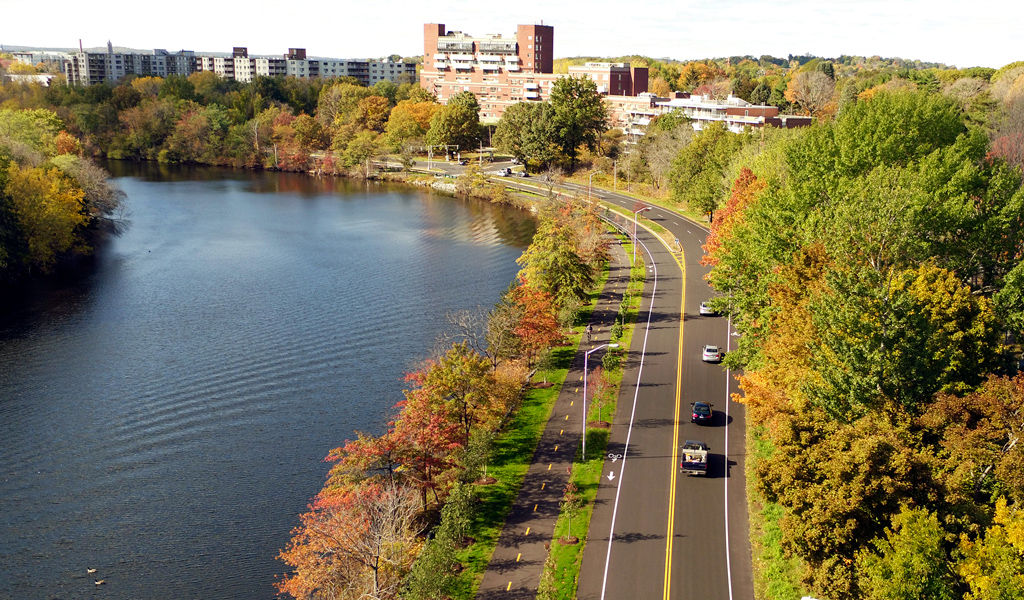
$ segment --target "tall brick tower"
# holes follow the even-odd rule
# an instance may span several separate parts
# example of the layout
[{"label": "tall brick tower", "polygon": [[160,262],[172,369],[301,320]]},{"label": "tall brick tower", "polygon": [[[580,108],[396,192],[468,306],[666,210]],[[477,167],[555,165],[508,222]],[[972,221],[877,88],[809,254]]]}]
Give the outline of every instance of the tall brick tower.
[{"label": "tall brick tower", "polygon": [[546,73],[553,73],[553,27],[541,25],[518,25],[517,32],[518,51],[522,66],[523,72]]}]

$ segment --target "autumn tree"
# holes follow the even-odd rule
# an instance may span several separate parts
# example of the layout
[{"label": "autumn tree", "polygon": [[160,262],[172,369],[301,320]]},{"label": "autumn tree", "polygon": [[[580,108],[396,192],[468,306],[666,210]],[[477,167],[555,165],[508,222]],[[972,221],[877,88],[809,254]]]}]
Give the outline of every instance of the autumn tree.
[{"label": "autumn tree", "polygon": [[835,88],[835,81],[825,73],[818,71],[805,71],[796,74],[790,81],[785,93],[786,100],[797,104],[805,111],[812,116],[816,116],[831,101]]},{"label": "autumn tree", "polygon": [[892,520],[892,527],[885,530],[885,535],[873,540],[874,551],[864,550],[858,556],[858,585],[865,600],[956,600],[962,597],[957,588],[958,581],[953,571],[952,562],[946,551],[945,533],[936,514],[920,508],[912,509],[904,507]]},{"label": "autumn tree", "polygon": [[69,252],[84,252],[88,250],[77,233],[89,223],[89,217],[83,202],[84,193],[57,169],[21,168],[12,163],[8,168],[7,175],[6,194],[11,198],[13,211],[20,229],[26,240],[28,266],[44,272],[50,271],[60,256]]},{"label": "autumn tree", "polygon": [[545,218],[541,223],[532,243],[517,261],[522,267],[519,278],[528,282],[538,290],[551,295],[556,306],[566,299],[573,298],[583,301],[593,284],[593,268],[583,260],[577,251],[578,243],[576,232],[569,223],[560,221],[555,218]]},{"label": "autumn tree", "polygon": [[277,558],[293,569],[277,586],[278,591],[302,600],[320,598],[364,598],[385,599],[398,598],[404,579],[412,564],[418,548],[417,535],[414,518],[418,510],[415,493],[409,488],[396,484],[370,483],[337,489],[324,489],[313,502],[308,512],[300,516],[301,525],[293,531],[293,537]]},{"label": "autumn tree", "polygon": [[367,129],[378,133],[383,132],[391,110],[390,102],[385,97],[373,95],[360,100],[357,106],[357,113],[356,120],[359,125]]},{"label": "autumn tree", "polygon": [[992,600],[1015,599],[1024,597],[1024,514],[1018,505],[1010,505],[1003,497],[996,502],[994,524],[985,530],[985,535],[974,540],[962,535],[959,549],[963,556],[958,565],[958,571],[970,588],[970,592],[962,597],[966,600]]},{"label": "autumn tree", "polygon": [[515,302],[519,308],[519,317],[514,330],[521,345],[531,359],[540,351],[561,339],[561,335],[551,294],[536,288],[530,284],[528,280],[523,280],[516,289],[513,296]]},{"label": "autumn tree", "polygon": [[928,431],[939,440],[938,456],[945,460],[939,472],[949,491],[951,503],[976,502],[995,496],[1005,496],[1019,503],[1024,500],[1024,448],[1021,443],[1024,432],[1024,376],[1018,375],[1013,378],[991,376],[978,390],[963,396],[947,393],[939,394],[920,419]]}]

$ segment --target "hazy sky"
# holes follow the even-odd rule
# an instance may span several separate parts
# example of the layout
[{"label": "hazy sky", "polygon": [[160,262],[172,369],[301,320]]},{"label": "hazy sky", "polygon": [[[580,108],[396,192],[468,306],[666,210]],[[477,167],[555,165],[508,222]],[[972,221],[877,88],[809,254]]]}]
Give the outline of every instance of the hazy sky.
[{"label": "hazy sky", "polygon": [[159,3],[119,0],[78,1],[48,0],[41,6],[25,0],[0,0],[0,44],[64,47],[105,45],[108,39],[122,47],[229,52],[232,46],[247,46],[252,54],[284,54],[288,47],[305,47],[310,56],[348,58],[422,54],[423,23],[438,22],[473,35],[496,33],[513,35],[517,23],[541,23],[554,26],[555,57],[639,54],[659,58],[692,59],[721,56],[810,54],[832,57],[842,54],[907,58],[953,65],[998,67],[1024,57],[1024,3],[1020,0],[777,0],[769,3],[750,0],[571,0],[559,3],[481,0],[296,2],[209,0],[181,0]]}]

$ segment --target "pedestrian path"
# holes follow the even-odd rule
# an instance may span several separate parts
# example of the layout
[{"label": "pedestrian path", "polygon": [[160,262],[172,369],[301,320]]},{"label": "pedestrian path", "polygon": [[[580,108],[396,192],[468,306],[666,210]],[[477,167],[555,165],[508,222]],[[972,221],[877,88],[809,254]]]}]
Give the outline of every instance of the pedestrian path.
[{"label": "pedestrian path", "polygon": [[[590,320],[594,333],[590,343],[583,339],[567,374],[518,496],[506,520],[493,555],[486,570],[477,595],[481,600],[535,598],[559,513],[560,504],[576,451],[581,439],[583,420],[583,372],[585,352],[609,342],[611,329],[629,280],[629,257],[619,244],[613,243],[610,249],[609,275]],[[593,370],[603,353],[603,349],[591,355],[588,367]]]}]

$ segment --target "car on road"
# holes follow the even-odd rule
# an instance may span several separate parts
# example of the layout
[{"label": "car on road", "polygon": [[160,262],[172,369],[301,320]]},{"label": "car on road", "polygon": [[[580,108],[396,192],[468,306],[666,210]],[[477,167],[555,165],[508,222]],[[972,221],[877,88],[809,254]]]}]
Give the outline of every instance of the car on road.
[{"label": "car on road", "polygon": [[706,301],[701,303],[699,309],[699,314],[703,316],[714,316],[718,314],[714,309],[710,301]]},{"label": "car on road", "polygon": [[458,164],[463,166],[468,165],[468,160],[464,159],[458,161]]},{"label": "car on road", "polygon": [[705,362],[719,362],[723,359],[723,354],[720,348],[714,345],[704,345],[702,353],[702,360]]},{"label": "car on road", "polygon": [[524,170],[517,173],[518,176],[524,178],[530,177],[530,175]]},{"label": "car on road", "polygon": [[691,404],[691,422],[699,424],[708,424],[712,423],[714,418],[713,414],[712,405],[704,402],[695,402]]},{"label": "car on road", "polygon": [[505,167],[507,168],[502,169],[500,173],[502,177],[507,177],[512,175],[512,169],[509,167]]},{"label": "car on road", "polygon": [[709,447],[704,442],[692,440],[687,440],[681,449],[680,471],[690,475],[706,475],[707,471],[708,455]]}]

